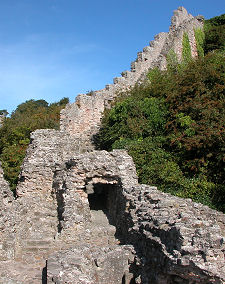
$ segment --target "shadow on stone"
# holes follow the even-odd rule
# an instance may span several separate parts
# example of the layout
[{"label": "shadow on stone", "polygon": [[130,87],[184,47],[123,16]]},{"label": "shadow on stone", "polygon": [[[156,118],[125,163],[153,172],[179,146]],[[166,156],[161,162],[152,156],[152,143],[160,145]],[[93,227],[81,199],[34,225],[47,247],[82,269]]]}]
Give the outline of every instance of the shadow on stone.
[{"label": "shadow on stone", "polygon": [[47,284],[47,264],[46,262],[46,266],[43,268],[42,273],[42,284]]}]

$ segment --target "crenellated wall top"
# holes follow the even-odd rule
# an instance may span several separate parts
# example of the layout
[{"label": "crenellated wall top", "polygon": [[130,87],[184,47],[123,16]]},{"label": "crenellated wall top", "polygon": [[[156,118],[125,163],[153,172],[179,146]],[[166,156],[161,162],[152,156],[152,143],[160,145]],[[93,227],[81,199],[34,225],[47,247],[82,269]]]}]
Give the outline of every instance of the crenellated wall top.
[{"label": "crenellated wall top", "polygon": [[130,71],[123,71],[120,77],[113,78],[113,84],[106,85],[105,88],[97,91],[91,92],[91,94],[81,94],[76,97],[75,103],[67,105],[65,109],[61,111],[61,131],[67,132],[78,137],[85,137],[89,139],[98,131],[104,109],[109,107],[112,100],[117,96],[119,92],[128,90],[138,82],[143,80],[150,69],[157,67],[162,70],[166,68],[167,62],[166,58],[169,51],[173,49],[177,55],[178,59],[180,60],[182,56],[182,45],[184,31],[188,34],[191,48],[191,52],[193,57],[197,56],[197,50],[194,32],[196,28],[202,28],[203,26],[202,17],[194,17],[188,13],[184,7],[180,7],[174,11],[174,14],[171,20],[171,25],[168,32],[162,32],[155,36],[154,40],[150,42],[149,46],[144,47],[142,52],[138,52],[136,60],[132,62]]}]

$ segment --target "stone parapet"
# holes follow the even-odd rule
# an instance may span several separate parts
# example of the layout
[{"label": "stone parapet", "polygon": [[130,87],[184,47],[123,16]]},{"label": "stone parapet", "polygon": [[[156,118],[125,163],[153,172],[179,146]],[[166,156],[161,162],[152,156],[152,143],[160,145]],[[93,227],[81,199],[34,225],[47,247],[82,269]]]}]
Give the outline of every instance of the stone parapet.
[{"label": "stone parapet", "polygon": [[104,109],[110,107],[110,103],[120,92],[129,91],[136,83],[144,80],[148,71],[156,67],[162,70],[166,69],[167,62],[166,58],[168,53],[171,49],[176,53],[179,60],[181,60],[182,54],[182,44],[184,31],[188,34],[193,58],[197,56],[197,51],[194,30],[203,27],[203,23],[201,17],[194,17],[187,12],[185,8],[179,7],[175,12],[172,18],[169,32],[162,32],[155,36],[154,40],[150,42],[150,45],[143,48],[143,51],[138,53],[135,61],[131,63],[131,70],[122,72],[120,77],[113,78],[113,84],[106,85],[104,89],[92,92],[89,94],[84,94],[76,96],[76,102],[72,104],[68,104],[61,112],[61,130],[77,136],[89,139],[98,131],[103,113]]},{"label": "stone parapet", "polygon": [[[58,237],[65,243],[68,238],[76,243],[83,243],[98,242],[96,235],[91,236],[93,228],[87,226],[91,221],[90,215],[91,203],[89,196],[95,192],[105,191],[106,205],[104,210],[110,221],[116,228],[116,235],[123,249],[124,245],[132,246],[133,262],[130,261],[129,271],[133,273],[136,283],[211,283],[224,283],[225,279],[224,261],[225,245],[225,215],[201,204],[193,202],[189,199],[183,199],[158,191],[156,187],[152,187],[145,185],[138,185],[135,167],[132,160],[125,151],[116,150],[110,153],[103,151],[97,151],[76,156],[57,169],[55,177],[55,194],[60,196],[61,216],[60,226],[61,230]],[[73,266],[65,259],[68,268],[64,271],[63,277],[67,277]],[[60,251],[57,255],[57,266],[60,262]],[[75,275],[72,282],[77,283],[79,278]],[[49,275],[54,275],[50,264]],[[93,269],[89,265],[89,272]],[[91,231],[88,237],[87,231]],[[61,257],[65,257],[63,252]],[[96,281],[93,283],[102,283]]]}]

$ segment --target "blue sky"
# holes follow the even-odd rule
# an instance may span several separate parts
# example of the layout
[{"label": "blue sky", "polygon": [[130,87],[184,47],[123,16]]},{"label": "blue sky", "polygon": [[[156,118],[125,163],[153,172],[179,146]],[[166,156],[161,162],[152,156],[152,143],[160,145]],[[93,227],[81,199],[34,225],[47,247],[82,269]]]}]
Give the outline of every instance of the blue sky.
[{"label": "blue sky", "polygon": [[170,0],[116,0],[112,1],[100,0],[0,0],[0,109],[6,109],[10,112],[14,110],[18,104],[30,99],[44,99],[49,102],[54,102],[64,97],[69,97],[70,101],[74,102],[76,95],[92,90],[97,90],[112,82],[113,77],[119,76],[122,71],[130,69],[130,63],[136,59],[137,52],[142,50],[154,37],[157,33],[168,31],[173,10],[180,6],[184,6],[193,16],[201,14],[208,18],[225,13],[225,0],[188,0],[184,1]]}]

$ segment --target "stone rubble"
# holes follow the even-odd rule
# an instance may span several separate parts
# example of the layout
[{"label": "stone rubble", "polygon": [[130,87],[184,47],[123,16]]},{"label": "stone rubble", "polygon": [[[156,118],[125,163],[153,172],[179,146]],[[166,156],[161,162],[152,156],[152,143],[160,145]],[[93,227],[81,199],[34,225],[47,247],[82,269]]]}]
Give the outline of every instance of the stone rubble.
[{"label": "stone rubble", "polygon": [[181,58],[183,33],[187,32],[191,43],[192,55],[196,57],[196,45],[194,35],[194,28],[202,28],[202,18],[190,16],[184,8],[180,7],[174,14],[169,32],[157,35],[154,41],[139,54],[130,71],[123,72],[121,78],[116,78],[113,85],[108,85],[105,89],[85,95],[80,95],[74,104],[68,105],[61,113],[61,130],[37,130],[31,134],[31,141],[21,171],[15,200],[7,182],[5,182],[0,164],[0,197],[2,201],[0,205],[0,284],[91,283],[112,284],[116,283],[171,284],[181,283],[194,284],[225,283],[224,255],[225,251],[225,215],[202,205],[161,192],[154,187],[139,184],[133,161],[125,151],[115,150],[109,153],[105,151],[95,151],[91,139],[98,129],[103,112],[119,91],[127,89],[143,78],[148,70],[156,66],[162,69],[166,68],[166,55],[172,48]]},{"label": "stone rubble", "polygon": [[[222,283],[225,279],[224,261],[225,243],[225,215],[206,206],[160,192],[154,187],[143,185],[138,185],[133,162],[125,151],[117,150],[110,153],[103,151],[95,151],[91,153],[81,155],[72,160],[62,169],[63,175],[58,171],[61,183],[64,187],[65,198],[74,191],[73,200],[77,199],[78,193],[84,208],[88,199],[85,193],[89,183],[104,186],[108,192],[108,209],[109,218],[116,228],[116,234],[123,249],[123,244],[133,246],[135,257],[133,264],[133,272],[136,279],[140,278],[142,283],[179,283]],[[80,217],[74,216],[70,218],[74,205],[70,202],[67,209],[66,198],[65,199],[63,216],[65,232],[70,227],[74,232],[81,219],[84,224],[90,217],[84,209]],[[50,275],[55,274],[48,268]],[[59,183],[59,188],[63,190]]]}]

